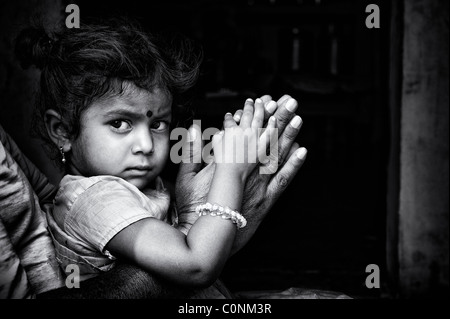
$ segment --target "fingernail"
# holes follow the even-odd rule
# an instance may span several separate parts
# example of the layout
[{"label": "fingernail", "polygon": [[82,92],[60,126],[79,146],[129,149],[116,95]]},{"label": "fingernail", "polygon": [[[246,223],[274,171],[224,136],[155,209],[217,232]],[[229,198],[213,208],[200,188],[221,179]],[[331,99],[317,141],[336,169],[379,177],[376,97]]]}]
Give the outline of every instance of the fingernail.
[{"label": "fingernail", "polygon": [[262,100],[259,98],[258,97],[255,101],[255,103],[262,103]]},{"label": "fingernail", "polygon": [[277,103],[275,101],[271,101],[267,104],[266,109],[269,113],[273,113],[276,109],[277,107]]},{"label": "fingernail", "polygon": [[297,115],[291,120],[290,125],[296,129],[298,129],[299,128],[302,121],[301,120],[300,116]]},{"label": "fingernail", "polygon": [[245,101],[248,102],[253,102],[253,99],[249,98]]},{"label": "fingernail", "polygon": [[232,116],[232,114],[228,112],[225,114],[225,117],[230,116]]},{"label": "fingernail", "polygon": [[239,114],[235,114],[233,118],[236,122],[240,121],[240,120],[241,116],[240,118]]},{"label": "fingernail", "polygon": [[296,100],[291,98],[291,99],[288,100],[286,104],[286,109],[291,112],[294,112],[295,111],[297,107],[297,103]]},{"label": "fingernail", "polygon": [[298,159],[304,159],[306,156],[307,152],[306,148],[302,147],[297,150],[296,155]]}]

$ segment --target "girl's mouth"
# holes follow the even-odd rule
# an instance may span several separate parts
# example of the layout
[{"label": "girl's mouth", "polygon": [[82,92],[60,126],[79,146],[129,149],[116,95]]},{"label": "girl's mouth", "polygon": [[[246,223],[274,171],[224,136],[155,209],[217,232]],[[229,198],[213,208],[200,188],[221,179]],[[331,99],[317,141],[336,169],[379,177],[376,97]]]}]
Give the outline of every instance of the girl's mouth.
[{"label": "girl's mouth", "polygon": [[138,170],[147,171],[151,170],[151,166],[145,165],[141,165],[143,166],[136,166],[128,168],[126,169],[129,170]]},{"label": "girl's mouth", "polygon": [[131,167],[126,169],[126,171],[127,173],[137,177],[138,176],[144,176],[148,174],[152,169],[150,166],[134,166],[136,167]]}]

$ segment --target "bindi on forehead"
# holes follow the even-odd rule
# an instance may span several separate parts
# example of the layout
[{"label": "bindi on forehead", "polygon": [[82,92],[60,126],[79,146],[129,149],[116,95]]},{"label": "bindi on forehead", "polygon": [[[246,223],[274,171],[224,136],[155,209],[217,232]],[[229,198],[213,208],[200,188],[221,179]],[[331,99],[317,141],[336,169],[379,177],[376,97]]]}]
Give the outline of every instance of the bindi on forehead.
[{"label": "bindi on forehead", "polygon": [[147,111],[146,115],[149,119],[153,114],[153,112],[149,110],[150,111]]}]

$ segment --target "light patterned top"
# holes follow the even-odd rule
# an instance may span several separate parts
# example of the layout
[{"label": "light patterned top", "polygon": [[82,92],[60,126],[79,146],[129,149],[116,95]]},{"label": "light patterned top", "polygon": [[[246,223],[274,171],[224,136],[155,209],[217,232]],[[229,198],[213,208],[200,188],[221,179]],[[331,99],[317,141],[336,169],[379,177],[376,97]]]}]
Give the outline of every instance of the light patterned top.
[{"label": "light patterned top", "polygon": [[109,253],[105,248],[108,242],[118,233],[126,227],[144,218],[155,218],[173,223],[172,214],[168,214],[170,207],[170,193],[164,189],[159,191],[149,190],[143,193],[138,188],[121,178],[107,175],[88,177],[67,175],[60,181],[60,186],[55,198],[53,212],[48,215],[48,222],[55,246],[57,259],[64,271],[68,265],[75,264],[79,266],[81,281],[95,276],[114,267],[116,258]]}]

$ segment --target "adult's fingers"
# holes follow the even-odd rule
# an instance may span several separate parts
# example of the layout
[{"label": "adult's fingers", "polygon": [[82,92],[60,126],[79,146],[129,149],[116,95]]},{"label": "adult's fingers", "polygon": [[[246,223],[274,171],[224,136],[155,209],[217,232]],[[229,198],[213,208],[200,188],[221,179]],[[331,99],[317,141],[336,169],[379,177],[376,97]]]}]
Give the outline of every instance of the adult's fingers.
[{"label": "adult's fingers", "polygon": [[295,115],[288,124],[283,131],[278,140],[278,152],[279,162],[278,160],[279,165],[285,162],[286,157],[287,157],[292,146],[302,126],[303,122],[300,116]]},{"label": "adult's fingers", "polygon": [[268,102],[272,101],[272,96],[270,95],[264,95],[259,98],[263,101],[263,102],[265,106]]},{"label": "adult's fingers", "polygon": [[[259,98],[263,101],[264,109],[264,121],[267,121],[270,116],[272,115],[276,108],[276,102],[274,101],[273,100],[271,95],[264,95]],[[268,110],[268,106],[270,102],[275,102],[275,108],[272,107],[272,103],[269,107],[270,111]]]},{"label": "adult's fingers", "polygon": [[281,105],[287,101],[287,100],[291,98],[291,96],[287,94],[284,95],[277,100],[277,104],[280,105]]},{"label": "adult's fingers", "polygon": [[[287,157],[286,155],[286,160],[290,158],[294,152],[298,150],[300,147],[298,143],[294,142],[289,150]],[[285,164],[287,162],[285,161],[280,164],[281,166]]]},{"label": "adult's fingers", "polygon": [[287,125],[294,115],[296,110],[297,110],[298,104],[296,100],[290,97],[286,96],[284,96],[279,100],[278,107],[274,115],[277,119],[278,131],[279,136],[281,135]]},{"label": "adult's fingers", "polygon": [[301,147],[291,155],[285,164],[274,174],[269,182],[267,193],[267,197],[271,198],[275,200],[280,196],[292,181],[306,159],[307,151],[305,147]]},{"label": "adult's fingers", "polygon": [[272,116],[279,106],[283,105],[291,96],[286,94],[285,94],[276,101],[274,101],[270,95],[264,95],[260,97],[264,104],[264,111],[265,109],[264,116],[264,121],[268,120],[270,116]]},{"label": "adult's fingers", "polygon": [[264,118],[265,122],[270,116],[272,116],[277,109],[278,106],[276,101],[271,100],[269,101],[264,103]]}]

